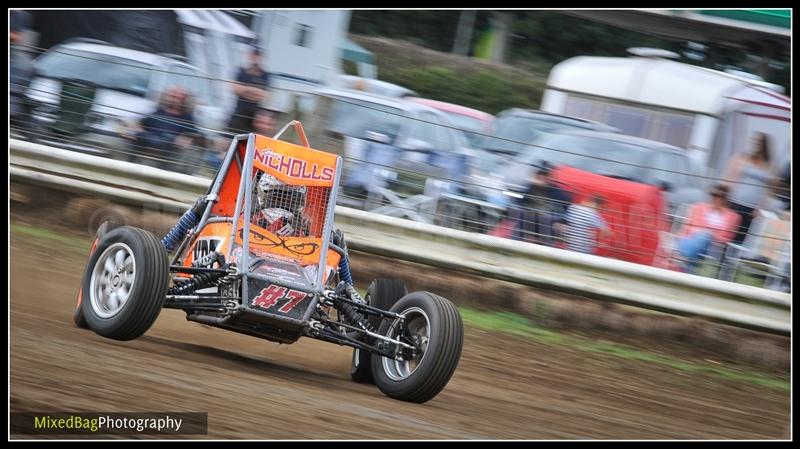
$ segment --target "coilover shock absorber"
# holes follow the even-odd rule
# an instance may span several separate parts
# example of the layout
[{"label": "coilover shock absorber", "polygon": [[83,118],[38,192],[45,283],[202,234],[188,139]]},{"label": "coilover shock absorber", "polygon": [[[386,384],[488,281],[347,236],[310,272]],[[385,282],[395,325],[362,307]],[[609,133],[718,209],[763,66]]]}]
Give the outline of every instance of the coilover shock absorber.
[{"label": "coilover shock absorber", "polygon": [[351,323],[356,324],[362,329],[367,330],[371,332],[375,332],[375,330],[372,326],[370,322],[364,317],[351,305],[347,303],[343,302],[339,302],[338,307],[339,309]]},{"label": "coilover shock absorber", "polygon": [[191,279],[177,283],[167,291],[167,295],[182,295],[187,293],[191,293],[197,290],[215,286],[221,278],[226,275],[223,273],[200,273],[194,275]]},{"label": "coilover shock absorber", "polygon": [[207,201],[205,197],[200,197],[193,206],[182,215],[178,222],[167,234],[162,240],[162,243],[168,252],[171,252],[177,248],[190,229],[197,225],[201,217]]},{"label": "coilover shock absorber", "polygon": [[343,232],[338,229],[333,232],[333,243],[343,250],[343,254],[339,262],[339,276],[342,281],[349,285],[353,284],[352,274],[349,265],[349,256]]},{"label": "coilover shock absorber", "polygon": [[[360,314],[357,309],[349,303],[340,300],[335,302],[337,309],[352,323],[357,325],[363,329],[372,332],[376,331],[367,318]],[[359,302],[363,302],[358,293],[353,286],[342,281],[337,287],[336,292],[338,294]],[[352,296],[354,292],[356,296]]]}]

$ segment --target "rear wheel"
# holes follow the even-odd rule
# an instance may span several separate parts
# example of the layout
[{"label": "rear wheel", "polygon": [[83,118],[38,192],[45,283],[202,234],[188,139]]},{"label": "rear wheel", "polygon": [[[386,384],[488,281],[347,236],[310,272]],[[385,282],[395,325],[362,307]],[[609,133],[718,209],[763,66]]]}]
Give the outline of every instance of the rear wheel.
[{"label": "rear wheel", "polygon": [[421,403],[432,399],[447,385],[459,362],[463,344],[463,323],[456,307],[446,299],[428,292],[414,292],[400,299],[390,310],[406,317],[404,327],[398,319],[393,322],[384,321],[379,330],[379,334],[419,346],[420,350],[415,354],[398,359],[376,356],[372,357],[372,372],[376,386],[389,397],[406,401]]},{"label": "rear wheel", "polygon": [[156,319],[164,303],[169,277],[169,269],[166,251],[160,241],[150,232],[136,228],[124,226],[108,232],[99,242],[90,259],[83,278],[81,305],[82,313],[88,327],[104,337],[120,340],[130,340],[139,337],[149,329]]},{"label": "rear wheel", "polygon": [[[94,255],[97,246],[100,240],[109,232],[121,226],[117,222],[111,221],[103,221],[97,229],[94,241],[90,250],[89,257],[90,258]],[[83,292],[82,286],[79,290],[76,307],[73,313],[73,320],[76,326],[84,329],[88,329],[88,324],[87,324],[81,307]],[[89,265],[87,265],[86,270],[89,270]],[[84,272],[84,278],[86,275]]]},{"label": "rear wheel", "polygon": [[[367,290],[365,299],[370,306],[378,308],[382,310],[389,310],[397,301],[408,293],[407,287],[403,281],[396,279],[377,278],[371,283]],[[351,378],[355,381],[361,383],[374,383],[371,366],[371,353],[354,348],[351,367]],[[380,317],[370,315],[369,320],[372,327],[377,330],[381,323]]]}]

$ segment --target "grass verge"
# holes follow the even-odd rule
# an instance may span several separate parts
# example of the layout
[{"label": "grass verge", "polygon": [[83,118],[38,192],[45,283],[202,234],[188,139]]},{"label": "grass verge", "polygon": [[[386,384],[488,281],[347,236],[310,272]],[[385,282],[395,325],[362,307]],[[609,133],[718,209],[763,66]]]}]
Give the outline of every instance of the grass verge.
[{"label": "grass verge", "polygon": [[23,225],[18,223],[11,223],[11,235],[30,237],[33,239],[60,243],[76,249],[85,249],[88,251],[90,242],[86,239],[63,235],[48,229],[32,226]]},{"label": "grass verge", "polygon": [[629,346],[603,341],[597,341],[574,335],[569,335],[542,328],[523,316],[508,312],[484,312],[462,307],[459,310],[463,319],[467,325],[486,330],[504,333],[531,339],[543,344],[565,346],[591,353],[621,358],[627,360],[652,363],[688,374],[706,374],[722,379],[740,382],[789,393],[790,387],[789,380],[766,375],[755,371],[735,369],[719,366],[710,363],[692,362],[664,355],[645,352]]}]

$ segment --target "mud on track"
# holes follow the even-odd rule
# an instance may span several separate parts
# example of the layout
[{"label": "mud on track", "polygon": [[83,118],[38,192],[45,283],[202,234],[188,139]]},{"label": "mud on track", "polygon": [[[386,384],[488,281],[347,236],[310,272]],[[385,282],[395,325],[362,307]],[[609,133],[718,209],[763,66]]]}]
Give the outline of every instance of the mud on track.
[{"label": "mud on track", "polygon": [[350,349],[307,339],[292,345],[279,345],[186,321],[183,312],[165,309],[146,336],[131,342],[112,341],[72,326],[71,313],[89,244],[72,244],[11,233],[10,348],[11,411],[75,410],[130,411],[208,411],[210,438],[295,439],[447,438],[452,439],[582,439],[586,438],[733,439],[788,438],[790,393],[702,374],[688,375],[667,367],[563,347],[467,327],[462,361],[449,385],[437,398],[423,405],[402,403],[383,396],[375,386],[356,384],[348,380]]}]

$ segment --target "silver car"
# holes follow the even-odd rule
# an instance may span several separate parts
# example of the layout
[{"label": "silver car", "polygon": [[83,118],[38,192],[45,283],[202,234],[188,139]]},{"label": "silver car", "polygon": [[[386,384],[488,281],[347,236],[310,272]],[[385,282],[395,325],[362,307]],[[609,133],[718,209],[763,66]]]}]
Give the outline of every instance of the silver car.
[{"label": "silver car", "polygon": [[78,150],[103,152],[103,148],[120,144],[120,138],[130,124],[157,110],[158,97],[166,87],[178,85],[183,87],[192,94],[196,102],[194,116],[198,126],[206,132],[223,129],[227,118],[224,110],[212,102],[211,95],[213,84],[201,70],[181,60],[180,56],[156,54],[119,47],[97,40],[79,38],[70,40],[53,47],[34,60],[35,74],[26,94],[33,106],[33,119],[44,127],[52,126],[63,114],[58,108],[63,104],[62,89],[66,82],[88,83],[94,87],[94,98],[88,100],[92,104],[81,118],[82,132],[75,138],[83,143]]},{"label": "silver car", "polygon": [[360,190],[365,194],[376,189],[386,188],[405,196],[420,194],[426,189],[429,196],[457,188],[458,183],[466,179],[479,153],[471,147],[467,138],[445,113],[427,106],[398,98],[388,97],[364,92],[338,89],[321,89],[317,93],[315,112],[316,135],[325,135],[327,140],[319,143],[321,147],[334,150],[345,156],[345,171],[342,188],[351,193]]}]

